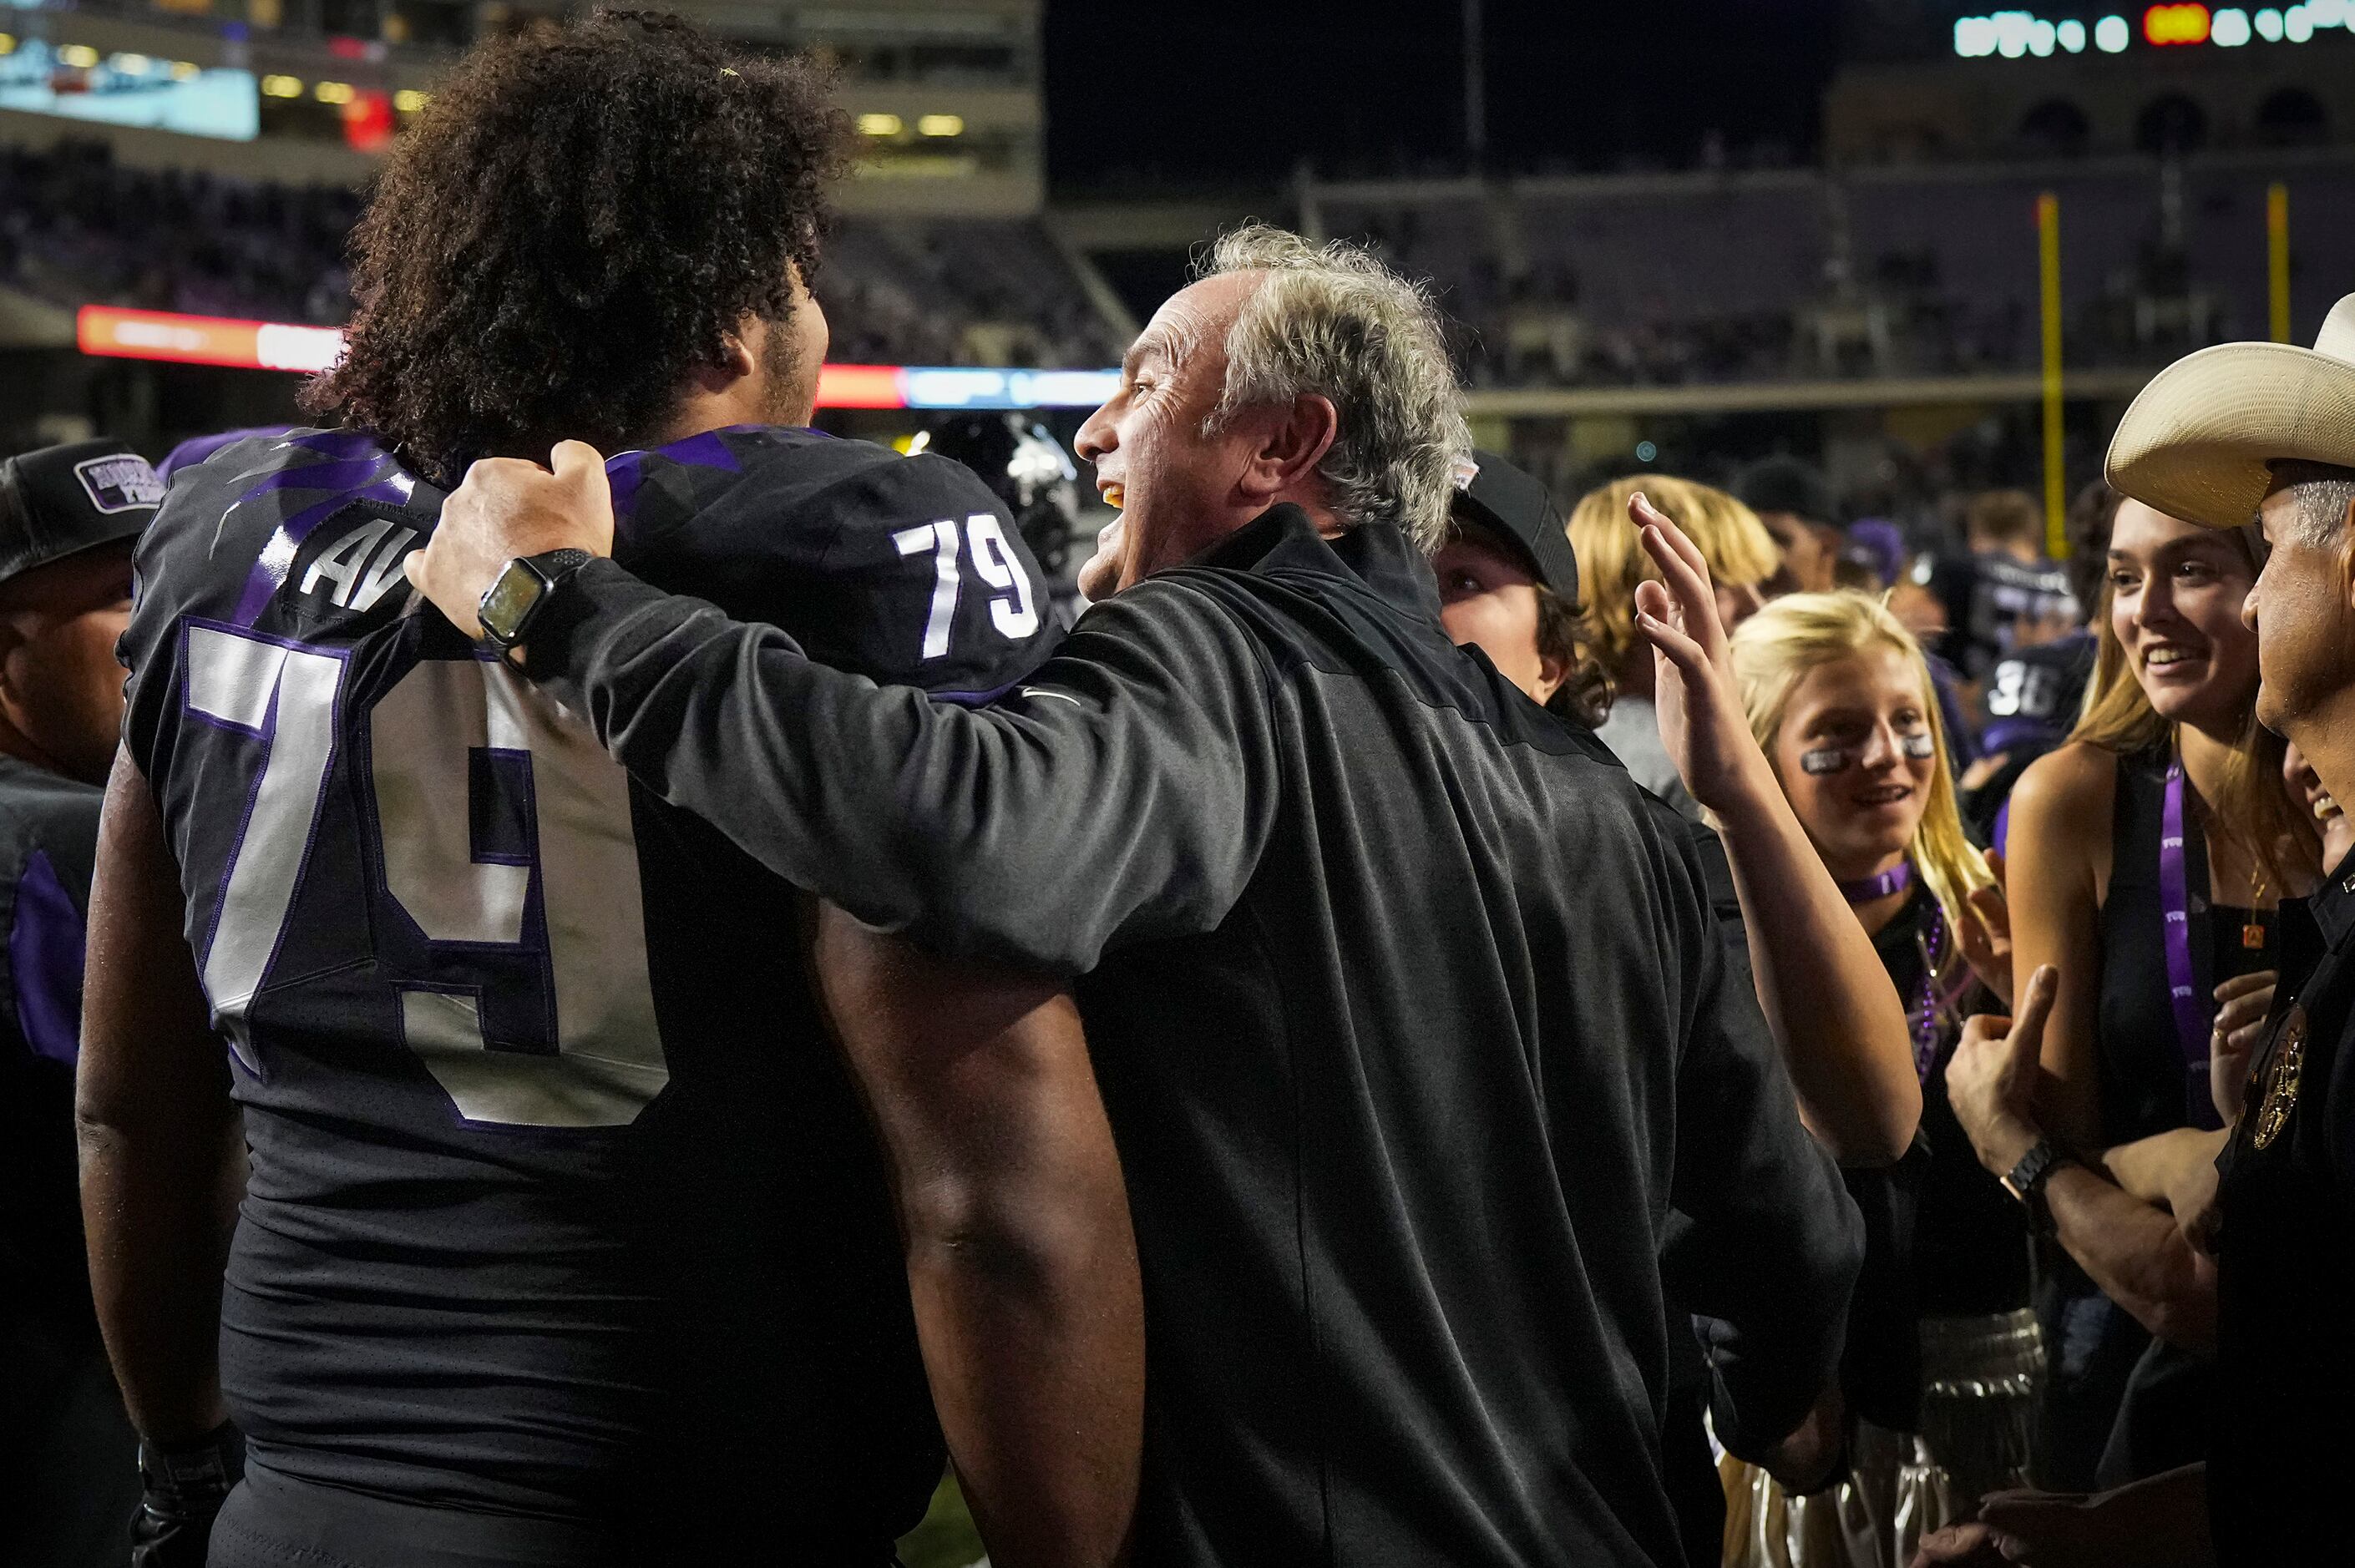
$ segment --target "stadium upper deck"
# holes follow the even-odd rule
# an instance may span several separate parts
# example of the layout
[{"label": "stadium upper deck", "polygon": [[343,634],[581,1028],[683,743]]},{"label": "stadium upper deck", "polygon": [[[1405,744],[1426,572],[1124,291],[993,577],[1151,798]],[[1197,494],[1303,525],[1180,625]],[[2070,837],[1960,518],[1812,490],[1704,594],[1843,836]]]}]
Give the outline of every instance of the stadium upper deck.
[{"label": "stadium upper deck", "polygon": [[[118,163],[293,183],[357,183],[431,94],[435,78],[458,50],[481,37],[524,28],[563,7],[432,0],[77,0],[0,8],[0,144],[43,147],[67,137],[104,139]],[[819,49],[842,67],[846,105],[857,115],[865,143],[859,177],[843,199],[853,211],[1001,217],[1034,215],[1044,198],[1038,0],[862,0],[851,6],[790,4],[759,7],[675,0],[669,6],[755,47]]]}]

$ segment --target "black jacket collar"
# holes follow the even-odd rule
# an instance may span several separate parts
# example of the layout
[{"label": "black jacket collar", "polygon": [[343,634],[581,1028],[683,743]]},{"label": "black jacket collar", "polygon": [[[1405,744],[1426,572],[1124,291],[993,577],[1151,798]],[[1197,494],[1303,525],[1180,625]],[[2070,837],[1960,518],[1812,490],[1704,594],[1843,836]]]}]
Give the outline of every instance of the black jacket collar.
[{"label": "black jacket collar", "polygon": [[1440,610],[1436,585],[1427,561],[1397,525],[1384,523],[1361,524],[1329,540],[1322,536],[1305,510],[1292,503],[1273,506],[1187,564],[1269,577],[1295,574],[1352,578],[1395,609],[1436,626]]}]

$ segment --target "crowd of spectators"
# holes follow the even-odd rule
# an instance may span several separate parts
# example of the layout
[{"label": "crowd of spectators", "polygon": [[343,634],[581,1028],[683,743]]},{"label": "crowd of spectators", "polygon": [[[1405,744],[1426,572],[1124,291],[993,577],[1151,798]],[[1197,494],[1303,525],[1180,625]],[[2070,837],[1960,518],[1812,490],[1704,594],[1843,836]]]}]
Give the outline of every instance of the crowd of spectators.
[{"label": "crowd of spectators", "polygon": [[[105,145],[65,142],[49,150],[0,149],[0,281],[48,300],[328,325],[340,324],[351,313],[345,240],[362,207],[358,191],[332,185],[299,185],[118,164]],[[1115,362],[1118,347],[1035,222],[853,223],[839,235],[817,288],[832,325],[835,358],[844,362],[1092,368]]]},{"label": "crowd of spectators", "polygon": [[343,243],[362,206],[358,192],[333,185],[289,185],[178,170],[160,171],[123,166],[104,146],[65,142],[49,150],[0,149],[0,280],[59,303],[101,302],[149,309],[335,324],[350,313]]},{"label": "crowd of spectators", "polygon": [[1023,368],[1094,368],[1118,362],[1121,348],[1038,223],[1017,220],[943,222],[850,220],[834,238],[816,288],[831,326],[831,356],[838,362],[998,366]]},{"label": "crowd of spectators", "polygon": [[[1989,167],[1967,176],[1858,177],[1796,171],[1465,186],[1344,186],[1315,198],[1326,230],[1368,242],[1401,270],[1431,279],[1466,333],[1463,359],[1476,387],[1621,387],[1739,381],[1927,376],[2035,369],[2041,354],[2038,197],[2059,196],[2065,360],[2073,366],[2149,366],[2217,341],[2269,336],[2265,227],[2267,190],[2283,171],[2242,165],[2186,166],[2154,163],[2051,177]],[[2289,177],[2293,321],[2318,320],[2339,281],[2355,272],[2348,168],[2304,164]]]},{"label": "crowd of spectators", "polygon": [[[1475,387],[1602,387],[1959,375],[2033,369],[2041,350],[2032,180],[2009,176],[1932,189],[1785,171],[1730,185],[1705,175],[1653,181],[1657,189],[1377,196],[1364,188],[1323,205],[1326,228],[1363,240],[1406,272],[1428,278],[1462,329],[1457,351]],[[336,324],[351,310],[343,245],[361,200],[354,190],[124,166],[102,145],[67,143],[45,151],[0,151],[0,281],[51,300]],[[1073,269],[1036,220],[848,220],[819,283],[840,361],[1068,367],[1110,365],[1119,347]],[[2065,354],[2072,366],[2147,366],[2214,342],[2267,334],[2261,176],[2227,171],[2154,179],[2133,172],[2083,179],[2063,191]],[[2295,275],[2321,286],[2355,271],[2346,170],[2307,174],[2296,192]]]}]

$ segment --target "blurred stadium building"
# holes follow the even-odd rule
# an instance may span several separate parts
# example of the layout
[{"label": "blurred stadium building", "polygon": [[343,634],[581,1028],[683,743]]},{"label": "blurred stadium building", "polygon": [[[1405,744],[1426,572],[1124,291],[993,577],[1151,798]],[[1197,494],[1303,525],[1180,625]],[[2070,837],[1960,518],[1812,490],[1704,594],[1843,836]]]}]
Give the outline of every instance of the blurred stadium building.
[{"label": "blurred stadium building", "polygon": [[[911,437],[925,408],[1035,406],[1066,437],[1129,333],[1182,278],[1189,253],[1225,224],[1255,216],[1368,242],[1433,283],[1457,321],[1477,436],[1566,486],[1599,472],[1657,465],[1711,477],[1774,450],[1822,462],[1850,510],[1907,518],[1959,488],[2043,480],[2053,346],[2067,480],[2088,479],[2115,416],[2151,371],[2189,348],[2233,337],[2310,337],[2329,301],[2355,286],[2355,0],[2264,8],[2053,4],[2015,11],[1936,0],[1851,0],[1810,153],[1706,138],[1688,166],[1536,171],[1479,135],[1452,177],[1337,178],[1305,164],[1281,188],[1056,198],[1047,177],[1044,47],[1039,0],[791,0],[762,5],[683,0],[677,8],[760,47],[818,48],[837,60],[867,149],[823,282],[840,363],[827,418],[860,434]],[[253,323],[332,329],[347,308],[339,249],[369,169],[468,41],[540,21],[524,6],[428,0],[80,0],[0,10],[0,334],[15,373],[0,390],[0,432],[17,446],[103,427],[153,449],[201,430],[287,417],[293,375],[334,349],[331,333],[256,334]],[[104,313],[112,309],[222,319],[228,326]]]}]

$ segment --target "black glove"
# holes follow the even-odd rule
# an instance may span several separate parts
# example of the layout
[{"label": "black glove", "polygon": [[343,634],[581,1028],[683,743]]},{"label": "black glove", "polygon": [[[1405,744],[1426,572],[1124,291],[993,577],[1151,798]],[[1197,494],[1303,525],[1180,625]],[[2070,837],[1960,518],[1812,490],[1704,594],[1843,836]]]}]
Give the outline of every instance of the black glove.
[{"label": "black glove", "polygon": [[139,1461],[144,1490],[142,1501],[131,1523],[131,1568],[205,1568],[213,1522],[230,1489],[241,1479],[244,1461],[244,1440],[232,1424],[226,1422],[204,1437],[171,1446],[140,1445]]}]

